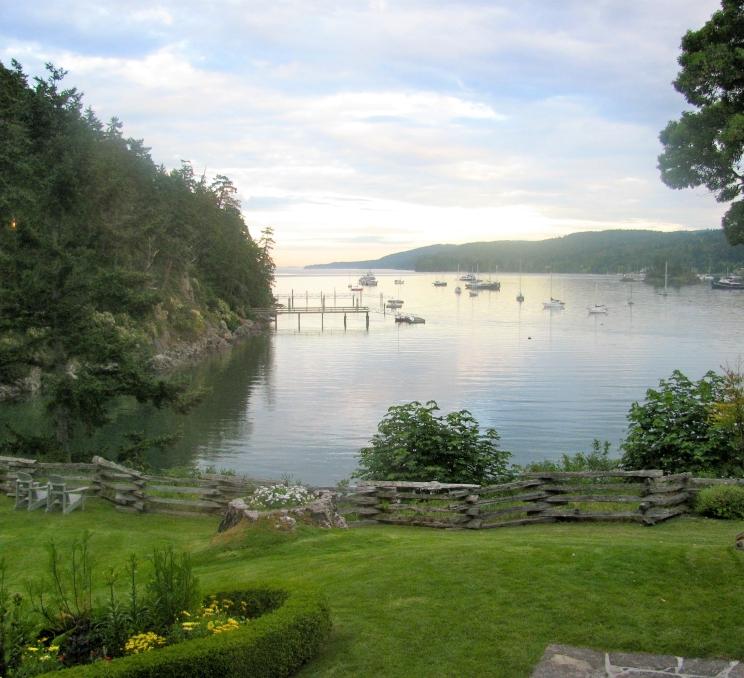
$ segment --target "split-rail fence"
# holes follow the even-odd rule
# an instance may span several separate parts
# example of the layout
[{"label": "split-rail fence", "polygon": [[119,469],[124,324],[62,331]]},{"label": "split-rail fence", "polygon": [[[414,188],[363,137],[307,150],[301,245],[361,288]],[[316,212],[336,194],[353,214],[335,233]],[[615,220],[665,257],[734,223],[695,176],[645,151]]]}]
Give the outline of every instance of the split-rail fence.
[{"label": "split-rail fence", "polygon": [[[337,494],[338,507],[352,525],[375,523],[447,528],[483,529],[562,521],[628,521],[651,525],[688,512],[693,506],[695,495],[704,487],[716,484],[744,484],[744,479],[693,478],[689,473],[666,475],[660,470],[619,471],[525,473],[512,482],[488,485],[452,484],[431,482],[364,481]],[[15,457],[0,456],[0,492],[14,496],[16,472],[27,472],[40,482],[50,475],[63,475],[74,488],[85,484],[88,493],[110,501],[118,510],[134,513],[162,513],[183,516],[202,514],[223,514],[232,499],[249,495],[261,482],[243,477],[220,474],[203,474],[198,477],[177,477],[147,474],[96,456],[88,463],[51,463]]]}]

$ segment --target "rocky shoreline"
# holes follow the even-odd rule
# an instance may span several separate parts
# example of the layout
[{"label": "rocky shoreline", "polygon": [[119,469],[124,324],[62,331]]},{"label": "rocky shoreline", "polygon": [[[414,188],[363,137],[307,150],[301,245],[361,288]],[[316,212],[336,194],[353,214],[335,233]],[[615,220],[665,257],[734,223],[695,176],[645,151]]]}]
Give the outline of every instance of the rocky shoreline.
[{"label": "rocky shoreline", "polygon": [[242,340],[262,334],[267,331],[270,325],[270,320],[259,320],[241,319],[241,324],[232,332],[222,320],[219,327],[209,327],[206,332],[194,341],[186,342],[181,341],[173,342],[155,341],[155,353],[151,360],[151,365],[157,372],[166,372],[183,366],[192,365],[208,355],[225,351]]},{"label": "rocky shoreline", "polygon": [[[151,359],[151,366],[158,372],[167,372],[177,368],[194,364],[209,355],[225,351],[242,340],[262,334],[267,331],[270,325],[270,319],[251,320],[242,318],[237,329],[231,331],[223,320],[218,327],[210,326],[200,337],[192,341],[173,341],[168,338],[160,338],[154,342],[155,355]],[[35,395],[41,388],[42,374],[40,368],[35,368],[25,377],[9,384],[0,384],[0,402],[14,401]]]}]

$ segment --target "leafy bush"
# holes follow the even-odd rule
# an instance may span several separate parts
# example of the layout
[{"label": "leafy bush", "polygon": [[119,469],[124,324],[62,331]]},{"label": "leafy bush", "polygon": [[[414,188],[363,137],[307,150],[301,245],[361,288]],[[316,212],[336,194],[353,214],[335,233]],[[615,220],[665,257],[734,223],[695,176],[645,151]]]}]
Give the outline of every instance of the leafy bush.
[{"label": "leafy bush", "polygon": [[562,454],[560,461],[545,460],[531,463],[525,466],[523,470],[529,472],[538,472],[542,471],[555,472],[598,471],[611,471],[619,468],[620,459],[608,457],[611,445],[609,441],[600,442],[597,438],[592,443],[592,450],[586,454],[579,452],[573,455]]},{"label": "leafy bush", "polygon": [[507,476],[507,463],[510,453],[498,448],[499,434],[491,427],[481,433],[478,423],[467,409],[453,412],[442,417],[433,414],[439,410],[436,402],[428,401],[425,405],[415,401],[407,404],[391,407],[378,426],[378,432],[373,436],[370,446],[360,450],[360,467],[353,475],[366,479],[412,481],[432,481],[482,484]]},{"label": "leafy bush", "polygon": [[695,505],[696,512],[702,515],[714,518],[731,519],[744,519],[744,487],[733,485],[717,485],[705,488],[698,494]]},{"label": "leafy bush", "polygon": [[231,632],[217,634],[149,651],[141,652],[107,662],[99,662],[67,669],[59,673],[60,678],[212,678],[227,676],[261,678],[289,676],[318,653],[322,644],[329,636],[331,625],[329,610],[324,600],[314,591],[292,587],[288,589],[281,585],[264,585],[248,589],[217,593],[218,598],[228,598],[238,606],[244,602],[257,618]]},{"label": "leafy bush", "polygon": [[719,475],[741,475],[744,470],[744,457],[736,452],[726,428],[716,424],[714,415],[716,404],[726,401],[723,377],[709,371],[696,383],[676,369],[668,380],[661,380],[658,389],[647,389],[645,403],[633,403],[628,415],[629,425],[627,437],[623,444],[622,466],[627,469],[660,469],[673,473],[686,471]]}]

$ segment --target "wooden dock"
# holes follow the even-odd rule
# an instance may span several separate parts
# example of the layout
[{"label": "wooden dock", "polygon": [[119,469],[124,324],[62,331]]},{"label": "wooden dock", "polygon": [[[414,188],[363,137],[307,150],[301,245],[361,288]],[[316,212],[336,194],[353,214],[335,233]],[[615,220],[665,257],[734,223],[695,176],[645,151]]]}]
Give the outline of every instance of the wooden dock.
[{"label": "wooden dock", "polygon": [[298,306],[276,307],[272,310],[276,327],[279,315],[284,315],[297,314],[297,326],[298,332],[301,328],[301,315],[306,314],[321,315],[321,329],[324,325],[324,316],[327,314],[343,314],[343,325],[345,330],[347,326],[347,316],[350,314],[365,314],[365,327],[369,330],[369,307],[356,305],[350,306],[328,306],[324,304],[320,306]]}]

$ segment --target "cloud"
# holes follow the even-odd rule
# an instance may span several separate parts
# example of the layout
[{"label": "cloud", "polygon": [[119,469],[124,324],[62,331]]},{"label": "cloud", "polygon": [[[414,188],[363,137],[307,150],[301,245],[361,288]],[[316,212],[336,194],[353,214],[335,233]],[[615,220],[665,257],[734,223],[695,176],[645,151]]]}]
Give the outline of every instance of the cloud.
[{"label": "cloud", "polygon": [[679,38],[688,27],[701,25],[718,5],[717,0],[658,0],[653,3],[628,3],[623,0],[547,2],[540,0],[387,3],[383,1],[334,4],[293,0],[204,4],[189,0],[127,3],[41,0],[30,5],[5,3],[0,12],[0,59],[20,58],[35,75],[47,60],[69,69],[68,81],[81,89],[101,118],[122,117],[127,135],[145,139],[156,161],[172,167],[189,158],[200,172],[228,174],[236,183],[252,231],[270,223],[275,226],[280,263],[307,263],[302,251],[316,259],[318,247],[335,248],[340,259],[365,258],[388,247],[508,237],[538,238],[572,230],[646,226],[659,229],[717,226],[723,208],[704,191],[671,191],[660,183],[656,167],[659,130],[683,108],[670,83],[676,73]]}]

